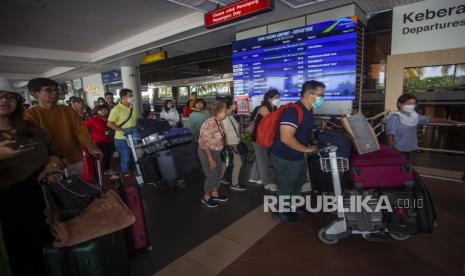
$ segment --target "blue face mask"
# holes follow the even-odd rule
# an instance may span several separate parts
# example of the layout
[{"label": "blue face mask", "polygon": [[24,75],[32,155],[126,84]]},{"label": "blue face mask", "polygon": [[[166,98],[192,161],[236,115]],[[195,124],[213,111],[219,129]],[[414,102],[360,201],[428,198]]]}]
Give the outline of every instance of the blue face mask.
[{"label": "blue face mask", "polygon": [[316,109],[320,108],[323,104],[324,102],[324,98],[320,96],[316,96],[316,100],[315,103],[312,104],[313,108]]}]

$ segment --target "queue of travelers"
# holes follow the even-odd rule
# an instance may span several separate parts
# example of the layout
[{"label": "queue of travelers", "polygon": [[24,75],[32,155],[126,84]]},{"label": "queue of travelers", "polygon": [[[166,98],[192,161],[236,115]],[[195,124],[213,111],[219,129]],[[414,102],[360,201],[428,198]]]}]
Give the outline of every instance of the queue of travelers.
[{"label": "queue of travelers", "polygon": [[[42,247],[52,238],[43,217],[44,204],[38,181],[47,177],[50,182],[57,181],[49,175],[67,168],[70,174],[82,175],[82,149],[86,149],[92,156],[103,159],[106,172],[111,170],[114,145],[119,153],[119,172],[126,173],[133,171],[134,161],[126,137],[130,134],[145,136],[157,129],[168,130],[182,125],[180,115],[170,99],[165,102],[159,118],[151,109],[144,111],[142,118],[137,118],[134,105],[134,91],[123,88],[119,93],[120,101],[116,104],[112,93],[106,93],[104,98],[99,98],[91,113],[80,97],[70,98],[71,107],[58,105],[58,83],[48,78],[31,79],[26,87],[39,104],[25,109],[23,96],[4,78],[0,78],[0,217],[12,268],[17,275],[44,275],[42,260]],[[325,85],[317,81],[307,81],[301,86],[300,100],[283,112],[274,142],[269,148],[257,145],[257,129],[261,121],[270,113],[276,111],[279,105],[280,95],[279,90],[271,89],[265,94],[262,103],[251,113],[252,143],[256,158],[251,169],[249,180],[280,196],[291,196],[299,194],[307,178],[307,164],[305,154],[315,152],[319,149],[310,143],[314,127],[314,111],[324,105]],[[198,143],[197,153],[205,176],[203,194],[200,198],[201,204],[210,208],[219,207],[230,199],[220,185],[231,183],[230,190],[243,193],[248,190],[239,176],[247,163],[247,147],[242,140],[241,127],[233,115],[238,106],[231,95],[220,99],[208,108],[206,102],[193,93],[186,107],[190,110],[184,126],[190,128]],[[410,94],[405,94],[398,98],[398,110],[392,113],[388,119],[387,126],[388,143],[408,155],[417,148],[416,125],[421,123],[436,122],[458,123],[460,122],[426,117],[416,113],[417,98]],[[293,224],[298,220],[294,213],[275,213],[276,218],[285,223]],[[228,168],[232,168],[231,181],[224,176]],[[28,266],[22,265],[27,258]]]}]

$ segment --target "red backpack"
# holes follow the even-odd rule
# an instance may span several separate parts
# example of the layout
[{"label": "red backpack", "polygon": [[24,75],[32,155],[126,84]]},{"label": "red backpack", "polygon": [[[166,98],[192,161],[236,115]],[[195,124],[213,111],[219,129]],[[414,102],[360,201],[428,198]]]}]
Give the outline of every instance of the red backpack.
[{"label": "red backpack", "polygon": [[298,125],[300,126],[303,120],[303,113],[302,108],[299,104],[295,103],[289,103],[279,107],[278,110],[269,113],[262,118],[257,128],[256,139],[257,144],[265,147],[269,147],[273,144],[280,122],[282,115],[286,109],[293,107],[297,110],[298,116]]}]

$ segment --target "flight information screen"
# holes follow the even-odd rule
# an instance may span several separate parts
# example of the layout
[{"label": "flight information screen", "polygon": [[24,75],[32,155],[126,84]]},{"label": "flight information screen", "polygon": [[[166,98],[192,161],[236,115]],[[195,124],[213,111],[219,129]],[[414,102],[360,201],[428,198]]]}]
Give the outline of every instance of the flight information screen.
[{"label": "flight information screen", "polygon": [[330,100],[351,100],[355,99],[356,76],[357,18],[347,17],[262,36],[236,41],[233,45],[233,74],[235,95],[247,95],[251,98],[262,97],[267,90],[274,88],[281,91],[281,101],[294,101],[300,98],[301,85],[308,80],[317,80],[326,84],[325,99]]}]

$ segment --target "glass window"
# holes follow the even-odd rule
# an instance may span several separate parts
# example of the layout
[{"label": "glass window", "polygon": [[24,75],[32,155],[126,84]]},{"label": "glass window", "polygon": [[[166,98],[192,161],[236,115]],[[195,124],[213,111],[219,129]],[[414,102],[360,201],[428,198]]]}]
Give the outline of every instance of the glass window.
[{"label": "glass window", "polygon": [[171,99],[172,97],[172,87],[159,87],[158,90],[158,97],[161,98],[167,98]]},{"label": "glass window", "polygon": [[459,78],[459,86],[461,80],[463,86],[464,70],[463,65],[460,65],[460,70],[456,72],[456,65],[437,65],[439,66],[416,67],[404,69],[404,92],[423,92],[447,90],[453,90],[457,85],[457,77]]}]

